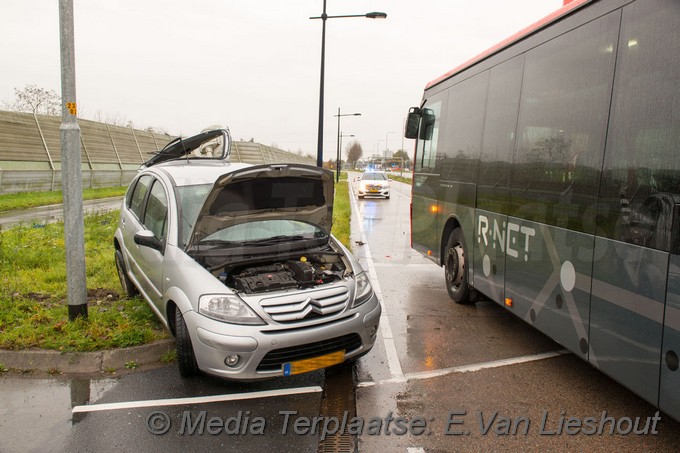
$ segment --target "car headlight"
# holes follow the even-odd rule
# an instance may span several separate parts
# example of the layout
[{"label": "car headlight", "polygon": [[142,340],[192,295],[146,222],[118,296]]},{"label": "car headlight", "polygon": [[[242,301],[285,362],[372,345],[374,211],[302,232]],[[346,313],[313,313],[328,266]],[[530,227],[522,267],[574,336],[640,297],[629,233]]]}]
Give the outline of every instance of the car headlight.
[{"label": "car headlight", "polygon": [[244,302],[235,296],[225,295],[205,295],[200,297],[199,302],[199,313],[205,316],[216,320],[234,324],[257,325],[262,325],[266,323]]},{"label": "car headlight", "polygon": [[363,272],[356,276],[355,283],[356,284],[355,291],[355,297],[353,302],[352,307],[356,307],[368,301],[373,295],[373,291],[368,277],[366,273]]}]

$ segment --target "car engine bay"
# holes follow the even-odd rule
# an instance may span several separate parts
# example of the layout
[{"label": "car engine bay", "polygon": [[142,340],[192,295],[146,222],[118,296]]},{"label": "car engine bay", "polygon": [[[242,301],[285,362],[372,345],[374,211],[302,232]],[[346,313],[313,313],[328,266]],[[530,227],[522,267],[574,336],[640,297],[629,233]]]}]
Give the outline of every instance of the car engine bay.
[{"label": "car engine bay", "polygon": [[304,289],[342,280],[348,272],[349,266],[345,263],[342,253],[333,251],[292,255],[288,254],[276,257],[278,259],[250,259],[208,268],[216,277],[227,286],[235,291],[247,294],[252,294],[285,289]]}]

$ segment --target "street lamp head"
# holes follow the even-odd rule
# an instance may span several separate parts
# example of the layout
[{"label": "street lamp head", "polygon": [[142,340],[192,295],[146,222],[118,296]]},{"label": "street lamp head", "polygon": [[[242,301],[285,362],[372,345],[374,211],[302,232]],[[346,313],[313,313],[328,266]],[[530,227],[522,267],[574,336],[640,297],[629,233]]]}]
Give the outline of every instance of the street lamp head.
[{"label": "street lamp head", "polygon": [[370,12],[365,15],[367,18],[376,19],[383,19],[387,17],[387,14],[383,12]]}]

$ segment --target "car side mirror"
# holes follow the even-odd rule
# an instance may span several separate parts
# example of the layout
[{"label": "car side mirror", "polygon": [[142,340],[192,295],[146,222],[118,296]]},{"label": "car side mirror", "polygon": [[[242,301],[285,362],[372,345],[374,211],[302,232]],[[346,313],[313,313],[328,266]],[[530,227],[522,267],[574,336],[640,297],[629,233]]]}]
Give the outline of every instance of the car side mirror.
[{"label": "car side mirror", "polygon": [[134,235],[134,241],[137,245],[148,247],[162,252],[163,245],[161,241],[157,238],[155,236],[153,232],[149,230],[143,230]]}]

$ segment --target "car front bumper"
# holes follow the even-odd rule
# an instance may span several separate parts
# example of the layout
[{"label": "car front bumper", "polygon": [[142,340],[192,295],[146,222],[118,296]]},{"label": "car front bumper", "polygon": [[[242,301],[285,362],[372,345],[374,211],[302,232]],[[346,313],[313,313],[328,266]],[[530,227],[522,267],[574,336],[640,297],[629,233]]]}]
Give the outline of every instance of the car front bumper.
[{"label": "car front bumper", "polygon": [[361,188],[358,189],[358,195],[362,197],[367,196],[388,197],[390,192],[389,187],[388,188],[376,189],[369,190]]},{"label": "car front bumper", "polygon": [[[344,313],[332,321],[308,327],[285,327],[278,330],[268,330],[269,326],[235,326],[210,319],[194,311],[183,313],[190,334],[194,351],[199,369],[205,373],[223,378],[237,380],[254,380],[274,378],[287,375],[288,371],[286,364],[308,357],[298,356],[309,349],[316,350],[321,357],[344,349],[344,361],[363,355],[372,348],[376,340],[381,312],[381,308],[375,293],[371,299],[357,308]],[[237,365],[229,367],[225,363],[225,358],[236,353],[239,357]]]}]

